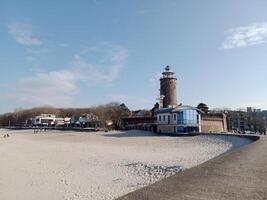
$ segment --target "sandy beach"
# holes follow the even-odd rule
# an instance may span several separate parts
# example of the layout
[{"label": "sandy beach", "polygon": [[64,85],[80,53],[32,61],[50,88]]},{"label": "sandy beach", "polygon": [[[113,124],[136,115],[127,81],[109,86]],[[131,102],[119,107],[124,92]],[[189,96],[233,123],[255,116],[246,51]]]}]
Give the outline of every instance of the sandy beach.
[{"label": "sandy beach", "polygon": [[[105,132],[89,133],[69,132],[51,131],[35,134],[31,130],[17,131],[8,131],[1,128],[0,133],[0,200],[6,200],[25,199],[29,200],[64,199],[94,199],[98,200],[107,199],[113,199],[155,182],[163,178],[200,164],[225,152],[251,142],[247,139],[235,137],[221,136],[212,136],[204,135],[189,137],[172,137],[156,135],[152,133],[140,131],[116,132],[103,133]],[[3,138],[4,133],[10,133],[10,138]]]}]

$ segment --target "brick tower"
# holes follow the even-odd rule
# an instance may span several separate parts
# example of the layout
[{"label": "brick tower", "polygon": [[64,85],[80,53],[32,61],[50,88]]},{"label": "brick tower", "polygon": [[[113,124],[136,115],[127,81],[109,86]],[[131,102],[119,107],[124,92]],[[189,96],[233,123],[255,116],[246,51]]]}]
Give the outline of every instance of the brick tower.
[{"label": "brick tower", "polygon": [[172,107],[177,105],[177,101],[176,86],[176,81],[177,79],[173,71],[171,71],[169,66],[167,66],[166,65],[165,70],[162,74],[162,76],[160,80],[160,95],[163,99],[163,108]]}]

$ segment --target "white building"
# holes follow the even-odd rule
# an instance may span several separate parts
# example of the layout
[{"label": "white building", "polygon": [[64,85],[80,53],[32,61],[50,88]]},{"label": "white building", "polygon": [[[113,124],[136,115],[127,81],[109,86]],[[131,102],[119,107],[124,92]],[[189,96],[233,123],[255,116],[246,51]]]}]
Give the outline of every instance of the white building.
[{"label": "white building", "polygon": [[83,114],[80,118],[79,116],[78,122],[81,127],[88,127],[95,126],[98,121],[99,123],[99,120],[97,116],[92,113],[88,113],[90,114]]},{"label": "white building", "polygon": [[155,113],[157,118],[157,132],[160,133],[177,133],[177,134],[197,132],[201,132],[201,114],[200,116],[201,111],[198,109],[194,107],[190,106],[177,106],[173,108],[162,108],[158,109]]},{"label": "white building", "polygon": [[55,115],[51,114],[42,114],[33,118],[33,125],[36,126],[51,126],[55,125],[56,117]]},{"label": "white building", "polygon": [[70,117],[67,117],[63,118],[56,118],[55,121],[55,126],[68,126],[66,127],[70,126],[71,120],[71,118]]}]

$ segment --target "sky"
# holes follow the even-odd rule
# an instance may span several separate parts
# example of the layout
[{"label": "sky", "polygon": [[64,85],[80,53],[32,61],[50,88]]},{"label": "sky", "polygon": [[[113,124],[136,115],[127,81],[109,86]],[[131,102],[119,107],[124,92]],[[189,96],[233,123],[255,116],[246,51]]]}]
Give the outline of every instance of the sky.
[{"label": "sky", "polygon": [[178,102],[189,105],[196,106],[201,102],[205,103],[211,108],[230,108],[235,109],[250,106],[267,110],[267,0],[226,0],[222,1],[206,0],[199,1],[193,0],[99,0],[30,0],[24,1],[0,0],[0,113],[10,112],[16,109],[40,106],[67,107],[85,107],[107,103],[115,101],[124,103],[131,109],[149,109],[153,107],[159,94],[159,82],[160,74],[166,65],[170,65],[177,77],[177,92]]}]

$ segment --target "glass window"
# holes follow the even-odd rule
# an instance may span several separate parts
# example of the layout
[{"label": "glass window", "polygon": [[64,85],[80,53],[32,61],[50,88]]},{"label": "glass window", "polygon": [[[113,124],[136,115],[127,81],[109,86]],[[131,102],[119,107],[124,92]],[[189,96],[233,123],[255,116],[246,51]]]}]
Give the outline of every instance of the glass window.
[{"label": "glass window", "polygon": [[163,121],[165,121],[165,115],[163,115]]},{"label": "glass window", "polygon": [[178,120],[178,124],[183,124],[184,122],[184,112],[182,111],[180,112],[178,112],[177,115]]},{"label": "glass window", "polygon": [[174,120],[176,120],[176,114],[174,114],[173,117]]},{"label": "glass window", "polygon": [[161,121],[161,115],[159,115],[159,121]]},{"label": "glass window", "polygon": [[184,128],[182,127],[177,127],[177,132],[181,132],[179,133],[184,132]]},{"label": "glass window", "polygon": [[183,123],[188,124],[197,124],[198,122],[198,114],[196,110],[184,110],[183,113],[184,113],[183,116]]}]

